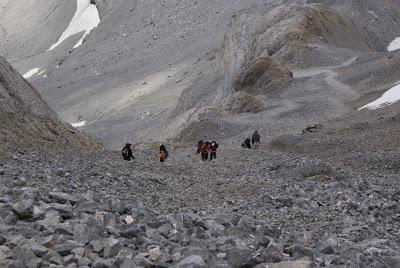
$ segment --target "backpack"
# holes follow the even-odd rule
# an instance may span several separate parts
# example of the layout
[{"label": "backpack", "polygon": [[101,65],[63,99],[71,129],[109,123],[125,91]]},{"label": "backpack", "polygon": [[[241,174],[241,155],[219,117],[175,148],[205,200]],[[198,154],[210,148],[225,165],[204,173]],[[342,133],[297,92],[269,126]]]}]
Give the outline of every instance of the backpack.
[{"label": "backpack", "polygon": [[122,155],[124,158],[128,158],[129,156],[129,149],[126,147],[124,147],[122,151]]},{"label": "backpack", "polygon": [[208,152],[208,147],[206,143],[205,143],[201,146],[200,150],[203,154],[204,153]]}]

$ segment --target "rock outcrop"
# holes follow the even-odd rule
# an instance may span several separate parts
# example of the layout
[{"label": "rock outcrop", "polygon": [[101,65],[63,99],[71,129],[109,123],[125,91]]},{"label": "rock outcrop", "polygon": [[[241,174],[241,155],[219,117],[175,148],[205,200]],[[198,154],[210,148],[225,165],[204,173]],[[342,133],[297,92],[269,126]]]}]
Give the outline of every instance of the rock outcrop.
[{"label": "rock outcrop", "polygon": [[278,83],[290,79],[291,73],[288,67],[269,56],[260,56],[253,61],[242,67],[239,73],[236,75],[233,86],[235,91],[243,91],[247,92],[251,94],[265,94],[280,85]]},{"label": "rock outcrop", "polygon": [[272,10],[261,10],[257,12],[245,12],[237,17],[225,37],[224,51],[225,71],[225,84],[237,91],[241,90],[252,93],[264,94],[279,87],[280,83],[291,78],[290,68],[302,66],[306,58],[310,57],[305,51],[308,45],[317,43],[334,47],[349,49],[356,51],[370,52],[375,50],[364,30],[354,22],[333,9],[320,4],[310,4],[308,5],[282,5]]},{"label": "rock outcrop", "polygon": [[78,130],[67,124],[60,121],[57,116],[43,100],[38,92],[3,58],[0,56],[0,150],[4,150],[13,147],[21,147],[41,148],[53,146],[59,146],[65,149],[85,146],[98,147],[98,144],[82,134]]},{"label": "rock outcrop", "polygon": [[224,100],[224,101],[222,106],[223,110],[233,113],[256,113],[265,110],[265,106],[263,101],[259,97],[251,95],[245,92],[241,91],[240,91]]}]

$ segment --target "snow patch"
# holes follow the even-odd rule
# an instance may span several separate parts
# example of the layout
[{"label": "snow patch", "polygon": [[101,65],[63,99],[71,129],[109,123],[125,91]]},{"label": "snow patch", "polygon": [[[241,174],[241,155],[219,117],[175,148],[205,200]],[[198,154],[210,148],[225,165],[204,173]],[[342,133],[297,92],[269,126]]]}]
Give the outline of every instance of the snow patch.
[{"label": "snow patch", "polygon": [[85,126],[86,122],[87,121],[80,121],[82,122],[75,123],[71,123],[72,126],[75,127],[81,127]]},{"label": "snow patch", "polygon": [[386,92],[378,99],[358,109],[361,110],[366,108],[370,110],[374,110],[394,103],[400,101],[400,84],[398,84]]},{"label": "snow patch", "polygon": [[59,45],[65,40],[69,37],[80,32],[84,32],[84,34],[80,40],[75,44],[73,48],[76,48],[82,45],[84,38],[89,34],[91,30],[97,27],[100,22],[99,14],[96,6],[90,3],[90,0],[77,0],[77,9],[68,27],[63,33],[57,42],[51,46],[48,50],[49,51],[53,49]]},{"label": "snow patch", "polygon": [[391,42],[387,48],[388,51],[394,51],[400,49],[400,37],[397,38]]},{"label": "snow patch", "polygon": [[39,70],[39,68],[35,68],[25,73],[23,76],[25,79],[29,78],[36,74]]}]

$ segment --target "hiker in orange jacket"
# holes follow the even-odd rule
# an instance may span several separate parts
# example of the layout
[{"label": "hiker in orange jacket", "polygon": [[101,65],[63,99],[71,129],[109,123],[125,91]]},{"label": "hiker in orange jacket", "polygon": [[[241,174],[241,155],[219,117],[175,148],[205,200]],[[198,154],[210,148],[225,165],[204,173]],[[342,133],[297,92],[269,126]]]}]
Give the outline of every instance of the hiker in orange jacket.
[{"label": "hiker in orange jacket", "polygon": [[160,162],[164,162],[165,160],[166,158],[167,160],[168,155],[168,151],[167,151],[165,146],[163,145],[161,145],[158,154],[157,152],[157,157]]}]

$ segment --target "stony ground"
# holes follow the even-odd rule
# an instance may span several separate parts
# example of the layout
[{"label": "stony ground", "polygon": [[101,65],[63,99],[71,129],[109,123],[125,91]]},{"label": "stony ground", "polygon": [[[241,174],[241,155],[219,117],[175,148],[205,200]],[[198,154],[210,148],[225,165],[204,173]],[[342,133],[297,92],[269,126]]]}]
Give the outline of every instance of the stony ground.
[{"label": "stony ground", "polygon": [[15,153],[13,158],[0,164],[1,197],[0,202],[0,265],[6,267],[75,267],[79,266],[96,267],[331,267],[398,267],[400,263],[399,231],[400,205],[400,192],[397,186],[397,176],[368,170],[356,171],[347,166],[266,150],[222,149],[217,161],[204,163],[190,149],[172,149],[167,163],[156,163],[153,150],[135,151],[136,161],[123,162],[117,152],[104,152],[89,156],[47,155],[36,153]]}]

